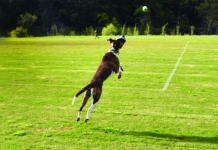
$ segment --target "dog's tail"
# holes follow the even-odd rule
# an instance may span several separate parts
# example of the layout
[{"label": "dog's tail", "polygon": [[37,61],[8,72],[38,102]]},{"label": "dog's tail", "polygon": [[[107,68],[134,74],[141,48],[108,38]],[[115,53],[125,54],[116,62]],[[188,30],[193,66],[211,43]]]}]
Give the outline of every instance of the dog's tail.
[{"label": "dog's tail", "polygon": [[93,83],[91,83],[89,84],[82,89],[78,92],[77,93],[73,98],[72,102],[72,106],[74,104],[77,97],[84,92],[93,86]]}]

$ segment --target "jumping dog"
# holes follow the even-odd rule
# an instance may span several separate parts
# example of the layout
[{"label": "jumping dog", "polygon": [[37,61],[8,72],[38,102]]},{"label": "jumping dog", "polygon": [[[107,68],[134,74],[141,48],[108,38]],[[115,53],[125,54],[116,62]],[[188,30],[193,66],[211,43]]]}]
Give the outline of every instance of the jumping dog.
[{"label": "jumping dog", "polygon": [[86,92],[81,106],[79,110],[78,115],[76,120],[79,121],[80,121],[80,119],[81,113],[88,100],[91,95],[93,95],[93,102],[89,109],[88,110],[86,117],[85,122],[88,122],[89,118],[89,116],[92,111],[96,106],[101,96],[102,92],[103,83],[113,72],[117,74],[118,72],[118,79],[120,79],[122,74],[123,69],[121,65],[120,66],[119,55],[119,51],[123,46],[126,41],[125,37],[123,36],[120,37],[116,39],[108,39],[108,40],[110,43],[110,48],[107,53],[103,56],[102,60],[95,74],[90,83],[78,92],[74,97],[72,101],[72,105],[73,105],[77,97],[84,92]]}]

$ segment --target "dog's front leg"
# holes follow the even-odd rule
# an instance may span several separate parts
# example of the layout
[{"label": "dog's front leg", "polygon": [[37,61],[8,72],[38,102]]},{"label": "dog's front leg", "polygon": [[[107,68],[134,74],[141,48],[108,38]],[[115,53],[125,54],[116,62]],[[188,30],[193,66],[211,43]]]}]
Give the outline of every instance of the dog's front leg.
[{"label": "dog's front leg", "polygon": [[118,74],[118,78],[119,80],[122,76],[123,68],[120,64]]}]

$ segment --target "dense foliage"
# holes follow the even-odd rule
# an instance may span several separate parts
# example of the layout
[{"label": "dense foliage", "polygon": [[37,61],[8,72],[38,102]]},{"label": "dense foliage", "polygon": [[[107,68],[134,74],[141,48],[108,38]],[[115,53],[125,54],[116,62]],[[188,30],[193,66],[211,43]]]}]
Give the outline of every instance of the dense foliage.
[{"label": "dense foliage", "polygon": [[[125,33],[129,33],[137,28],[139,34],[218,34],[218,0],[154,0],[108,0],[110,1],[102,0],[0,0],[0,35],[6,36],[10,34],[10,32],[21,26],[27,30],[27,34],[32,36],[49,35],[55,35],[60,34],[64,35],[85,34],[92,34],[96,29],[100,34],[104,27],[110,24],[114,25],[117,29],[115,30]],[[145,13],[141,9],[144,4],[150,9]],[[122,26],[125,26],[126,31],[122,30]]]}]

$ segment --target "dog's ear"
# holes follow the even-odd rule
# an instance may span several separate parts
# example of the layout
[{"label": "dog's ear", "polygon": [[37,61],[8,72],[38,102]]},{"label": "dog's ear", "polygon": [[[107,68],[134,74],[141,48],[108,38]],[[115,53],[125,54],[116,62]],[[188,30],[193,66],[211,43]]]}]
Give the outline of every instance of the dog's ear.
[{"label": "dog's ear", "polygon": [[108,40],[111,44],[114,40],[111,38],[107,39],[107,42]]}]

